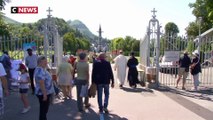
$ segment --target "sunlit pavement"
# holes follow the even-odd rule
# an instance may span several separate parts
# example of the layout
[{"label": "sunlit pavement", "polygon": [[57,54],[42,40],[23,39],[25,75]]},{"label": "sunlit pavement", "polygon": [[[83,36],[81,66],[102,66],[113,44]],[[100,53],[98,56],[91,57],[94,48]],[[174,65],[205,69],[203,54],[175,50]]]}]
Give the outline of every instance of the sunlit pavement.
[{"label": "sunlit pavement", "polygon": [[[109,114],[104,114],[103,117],[106,120],[212,120],[213,116],[213,97],[212,92],[197,92],[185,91],[178,89],[171,89],[159,88],[158,90],[150,89],[139,86],[135,89],[129,87],[127,81],[125,85],[121,90],[116,83],[116,87],[110,90],[109,107],[108,105]],[[77,108],[76,97],[76,89],[74,86],[73,91],[73,98],[66,100],[55,99],[53,104],[50,107],[48,114],[48,120],[99,120],[100,118],[97,102],[97,97],[90,99],[91,107],[87,109],[82,113],[78,112]],[[31,107],[30,111],[25,114],[20,114],[23,107],[18,91],[13,91],[10,96],[5,98],[5,114],[1,120],[38,120],[39,104],[36,96],[30,94],[32,92],[29,92],[29,97]]]}]

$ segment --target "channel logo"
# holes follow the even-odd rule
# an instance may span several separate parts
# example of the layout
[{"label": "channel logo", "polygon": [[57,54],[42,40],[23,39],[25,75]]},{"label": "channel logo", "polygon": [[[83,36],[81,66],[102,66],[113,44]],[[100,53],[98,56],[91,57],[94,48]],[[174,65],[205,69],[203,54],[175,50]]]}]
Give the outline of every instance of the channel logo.
[{"label": "channel logo", "polygon": [[36,6],[15,6],[11,7],[11,13],[14,14],[37,14],[38,12],[38,7]]}]

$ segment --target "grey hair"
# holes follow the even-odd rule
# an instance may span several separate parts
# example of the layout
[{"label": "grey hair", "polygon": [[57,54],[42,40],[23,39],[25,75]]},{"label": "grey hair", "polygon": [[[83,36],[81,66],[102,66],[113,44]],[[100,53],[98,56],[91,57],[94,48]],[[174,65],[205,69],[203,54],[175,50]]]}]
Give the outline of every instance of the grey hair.
[{"label": "grey hair", "polygon": [[46,58],[46,57],[42,55],[43,56],[39,56],[37,60],[37,64],[40,64],[42,60],[45,60]]},{"label": "grey hair", "polygon": [[67,55],[63,57],[62,60],[64,62],[68,62],[69,60],[69,55],[68,57]]},{"label": "grey hair", "polygon": [[79,56],[80,60],[84,60],[86,57],[86,53],[83,52],[79,54]]}]

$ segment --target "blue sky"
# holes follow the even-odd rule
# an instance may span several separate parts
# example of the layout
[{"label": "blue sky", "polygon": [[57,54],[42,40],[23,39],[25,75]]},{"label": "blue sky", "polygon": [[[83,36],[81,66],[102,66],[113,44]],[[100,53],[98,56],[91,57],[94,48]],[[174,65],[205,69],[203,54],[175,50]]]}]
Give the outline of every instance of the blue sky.
[{"label": "blue sky", "polygon": [[[146,29],[150,20],[152,15],[151,11],[154,7],[157,11],[156,16],[160,23],[163,27],[163,31],[165,24],[169,22],[174,22],[178,26],[180,31],[179,35],[185,35],[185,29],[189,23],[195,20],[195,18],[192,14],[192,9],[189,8],[188,4],[196,2],[193,0],[11,0],[11,3],[7,4],[4,11],[5,15],[20,22],[35,22],[40,19],[48,16],[46,10],[50,7],[53,11],[51,16],[62,18],[67,21],[68,20],[73,20],[77,19],[82,21],[90,30],[94,34],[98,35],[97,31],[100,23],[103,31],[102,37],[111,39],[113,38],[120,37],[131,36],[137,39],[143,38],[146,33]],[[11,6],[38,6],[38,14],[11,14],[10,11]]]}]

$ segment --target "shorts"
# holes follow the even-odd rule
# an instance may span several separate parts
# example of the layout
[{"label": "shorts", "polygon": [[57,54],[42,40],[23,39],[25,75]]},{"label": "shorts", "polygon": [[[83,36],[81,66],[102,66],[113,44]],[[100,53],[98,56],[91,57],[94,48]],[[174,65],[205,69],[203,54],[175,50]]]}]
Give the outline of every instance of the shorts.
[{"label": "shorts", "polygon": [[28,92],[28,88],[20,88],[19,91],[19,93],[24,94],[26,94]]},{"label": "shorts", "polygon": [[188,72],[185,71],[185,68],[182,68],[182,67],[178,69],[178,75],[181,77],[183,77],[183,80],[187,80],[186,79],[188,75]]}]

